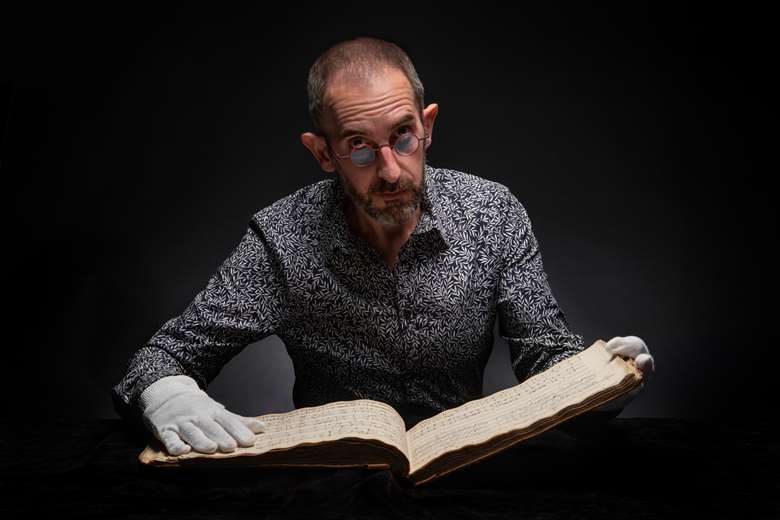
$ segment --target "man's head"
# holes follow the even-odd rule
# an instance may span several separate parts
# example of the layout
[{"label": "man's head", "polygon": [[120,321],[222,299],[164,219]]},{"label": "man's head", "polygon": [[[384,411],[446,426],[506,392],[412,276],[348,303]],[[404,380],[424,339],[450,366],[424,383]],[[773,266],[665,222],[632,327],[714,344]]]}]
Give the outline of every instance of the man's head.
[{"label": "man's head", "polygon": [[[312,153],[324,171],[338,173],[346,193],[355,207],[377,222],[389,226],[401,225],[415,214],[424,190],[425,153],[432,140],[431,135],[438,108],[434,103],[423,109],[424,89],[408,56],[396,44],[372,38],[359,38],[339,43],[322,54],[311,67],[308,80],[309,109],[315,131],[303,133],[301,141]],[[372,163],[362,166],[355,165],[350,157],[354,147],[379,146]],[[390,148],[407,132],[422,139],[427,133],[428,138],[419,140],[407,135],[407,150],[417,147],[411,155],[399,155]],[[382,192],[404,191],[396,198],[383,197]],[[363,148],[362,154],[371,154]]]}]

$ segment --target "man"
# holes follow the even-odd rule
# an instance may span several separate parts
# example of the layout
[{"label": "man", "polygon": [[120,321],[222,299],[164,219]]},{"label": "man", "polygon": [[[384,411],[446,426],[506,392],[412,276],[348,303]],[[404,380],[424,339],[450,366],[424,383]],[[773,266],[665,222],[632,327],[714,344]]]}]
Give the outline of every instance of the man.
[{"label": "man", "polygon": [[[203,391],[225,364],[248,344],[276,333],[286,345],[297,375],[293,395],[296,408],[359,398],[382,400],[399,410],[408,428],[427,417],[481,396],[483,372],[493,344],[494,319],[510,347],[512,367],[520,381],[584,349],[582,336],[569,332],[567,321],[551,292],[528,215],[516,197],[502,184],[462,172],[429,166],[425,161],[439,107],[435,103],[424,107],[424,89],[409,58],[397,45],[372,38],[359,38],[334,45],[314,62],[308,77],[309,108],[315,132],[305,132],[300,138],[324,171],[337,176],[305,187],[254,214],[240,243],[183,313],[167,322],[130,360],[126,375],[112,390],[116,410],[130,421],[139,419],[172,453],[232,451],[237,445],[248,446],[265,425],[256,419],[237,416]],[[647,373],[654,371],[653,358],[640,337],[614,337],[607,345],[611,351],[635,358],[638,366]],[[599,412],[613,418],[636,393],[602,407]]]}]

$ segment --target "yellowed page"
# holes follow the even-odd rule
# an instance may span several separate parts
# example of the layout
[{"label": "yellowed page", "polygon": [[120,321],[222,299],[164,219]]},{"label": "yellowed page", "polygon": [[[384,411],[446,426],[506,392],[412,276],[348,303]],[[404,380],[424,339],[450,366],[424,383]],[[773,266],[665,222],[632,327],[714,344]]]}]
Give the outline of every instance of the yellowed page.
[{"label": "yellowed page", "polygon": [[444,453],[469,445],[482,443],[497,435],[526,427],[539,420],[550,416],[568,406],[581,402],[593,394],[618,384],[627,374],[628,369],[625,361],[616,356],[611,356],[604,348],[604,342],[599,340],[590,347],[515,386],[469,402],[420,422],[407,432],[411,473]]},{"label": "yellowed page", "polygon": [[[406,442],[404,421],[392,407],[382,402],[365,399],[348,401],[338,401],[319,406],[301,408],[290,412],[256,416],[266,424],[265,432],[256,434],[254,447],[239,447],[231,453],[214,453],[207,455],[212,458],[226,458],[247,455],[258,455],[277,448],[288,448],[304,443],[319,443],[349,437],[379,440],[397,448],[407,456],[408,451]],[[190,452],[177,457],[167,456],[166,460],[174,459],[179,460],[204,456],[204,454]]]}]

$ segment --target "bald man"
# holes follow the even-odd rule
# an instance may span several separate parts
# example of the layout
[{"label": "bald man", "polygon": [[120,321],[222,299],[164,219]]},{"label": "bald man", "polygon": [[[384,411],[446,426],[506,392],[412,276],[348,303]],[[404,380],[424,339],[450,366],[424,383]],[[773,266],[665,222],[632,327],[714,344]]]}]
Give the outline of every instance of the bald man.
[{"label": "bald man", "polygon": [[[242,240],[181,315],[167,321],[130,359],[125,376],[111,391],[117,411],[130,421],[140,421],[173,453],[232,451],[238,446],[250,446],[265,426],[260,420],[231,413],[204,391],[224,365],[247,345],[275,333],[285,344],[296,373],[293,398],[296,408],[362,398],[384,401],[400,412],[408,429],[423,419],[482,396],[484,369],[492,349],[494,324],[498,317],[500,336],[509,344],[512,369],[520,382],[585,349],[582,336],[572,333],[547,281],[538,244],[525,208],[505,185],[471,174],[429,165],[426,160],[439,107],[424,104],[424,88],[407,54],[393,43],[371,38],[358,38],[333,45],[314,62],[308,76],[309,109],[314,129],[301,135],[301,141],[329,177],[304,187],[253,214]],[[654,362],[645,342],[636,336],[616,336],[606,344],[609,351],[633,358],[646,376],[654,371]],[[614,418],[644,386],[590,414]]]}]

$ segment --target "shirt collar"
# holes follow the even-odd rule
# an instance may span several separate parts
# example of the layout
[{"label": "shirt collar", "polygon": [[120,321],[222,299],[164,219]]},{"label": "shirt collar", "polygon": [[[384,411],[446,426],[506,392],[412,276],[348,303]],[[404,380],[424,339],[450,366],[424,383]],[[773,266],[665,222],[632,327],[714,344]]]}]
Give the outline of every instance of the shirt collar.
[{"label": "shirt collar", "polygon": [[[445,249],[453,246],[455,239],[455,228],[442,194],[436,169],[425,163],[425,184],[424,195],[421,200],[422,212],[420,219],[412,235],[422,235],[431,233],[438,236],[441,240]],[[344,215],[343,205],[345,196],[341,179],[337,176],[331,186],[330,199],[332,203],[328,207],[323,223],[326,227],[323,231],[326,244],[333,250],[351,251],[355,248],[357,242],[363,242],[362,237],[356,236],[349,228]]]}]

